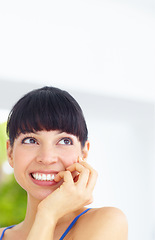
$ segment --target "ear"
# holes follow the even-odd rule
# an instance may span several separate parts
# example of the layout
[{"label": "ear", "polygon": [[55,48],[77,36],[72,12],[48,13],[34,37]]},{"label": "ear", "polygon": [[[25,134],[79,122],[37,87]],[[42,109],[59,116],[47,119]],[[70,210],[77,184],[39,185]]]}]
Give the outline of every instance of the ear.
[{"label": "ear", "polygon": [[83,146],[82,153],[82,157],[85,162],[87,159],[90,146],[90,142],[87,140],[84,147]]},{"label": "ear", "polygon": [[12,145],[11,147],[10,142],[11,141],[7,140],[7,153],[8,161],[11,167],[13,168],[13,158],[12,154],[13,150]]}]

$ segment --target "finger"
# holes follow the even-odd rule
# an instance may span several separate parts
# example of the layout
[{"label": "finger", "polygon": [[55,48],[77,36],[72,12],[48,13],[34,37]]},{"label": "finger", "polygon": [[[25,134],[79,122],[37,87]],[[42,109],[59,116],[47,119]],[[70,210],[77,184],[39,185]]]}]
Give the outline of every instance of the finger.
[{"label": "finger", "polygon": [[81,189],[82,187],[82,189],[86,187],[89,179],[89,175],[90,173],[89,169],[85,168],[85,167],[78,163],[76,163],[72,165],[67,168],[67,170],[71,171],[69,172],[73,172],[75,171],[79,172],[78,179],[76,179],[77,181],[76,180],[76,185],[78,185]]},{"label": "finger", "polygon": [[69,170],[70,172],[79,171],[77,172],[82,172],[82,170],[86,167],[83,166],[79,163],[73,163],[73,164],[66,168],[66,170]]},{"label": "finger", "polygon": [[54,181],[58,182],[62,179],[65,181],[63,182],[70,183],[74,183],[72,175],[70,171],[62,171],[58,173],[55,178]]},{"label": "finger", "polygon": [[81,161],[83,162],[80,162],[81,165],[88,169],[89,169],[90,173],[88,182],[87,187],[88,191],[93,191],[94,187],[95,187],[98,175],[97,171],[92,168],[87,162]]},{"label": "finger", "polygon": [[93,167],[90,166],[86,161],[82,160],[78,163],[85,167],[89,169],[90,171],[94,170]]}]

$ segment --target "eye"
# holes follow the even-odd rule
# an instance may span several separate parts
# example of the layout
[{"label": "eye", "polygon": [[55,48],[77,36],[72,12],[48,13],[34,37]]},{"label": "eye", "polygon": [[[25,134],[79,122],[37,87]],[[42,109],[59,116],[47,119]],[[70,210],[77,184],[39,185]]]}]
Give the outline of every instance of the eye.
[{"label": "eye", "polygon": [[27,137],[22,140],[22,144],[37,144],[37,140],[35,138],[29,137]]},{"label": "eye", "polygon": [[73,141],[69,138],[62,138],[58,143],[58,144],[65,145],[73,145]]}]

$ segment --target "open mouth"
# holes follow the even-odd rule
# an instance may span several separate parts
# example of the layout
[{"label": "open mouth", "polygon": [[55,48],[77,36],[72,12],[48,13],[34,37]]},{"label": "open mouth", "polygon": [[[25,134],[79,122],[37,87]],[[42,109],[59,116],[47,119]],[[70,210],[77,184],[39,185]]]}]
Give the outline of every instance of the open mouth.
[{"label": "open mouth", "polygon": [[38,173],[31,173],[32,178],[39,181],[49,181],[49,182],[53,181],[56,175],[57,174],[52,174]]}]

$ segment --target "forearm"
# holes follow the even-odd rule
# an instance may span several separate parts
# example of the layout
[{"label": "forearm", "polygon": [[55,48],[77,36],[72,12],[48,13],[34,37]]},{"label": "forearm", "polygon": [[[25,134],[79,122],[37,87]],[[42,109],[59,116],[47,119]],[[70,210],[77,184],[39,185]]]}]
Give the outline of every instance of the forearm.
[{"label": "forearm", "polygon": [[49,240],[53,240],[54,232],[56,224],[56,220],[55,222],[54,218],[49,220],[45,215],[39,212],[38,214],[37,212],[36,218],[33,225],[27,238],[27,240],[40,240],[44,239]]}]

